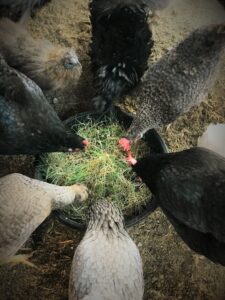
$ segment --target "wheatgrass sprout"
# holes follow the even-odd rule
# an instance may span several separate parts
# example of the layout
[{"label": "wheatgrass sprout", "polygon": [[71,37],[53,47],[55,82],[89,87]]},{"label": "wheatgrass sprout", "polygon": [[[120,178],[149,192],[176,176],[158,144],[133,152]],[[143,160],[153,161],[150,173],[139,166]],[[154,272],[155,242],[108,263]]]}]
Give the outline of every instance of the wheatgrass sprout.
[{"label": "wheatgrass sprout", "polygon": [[[149,192],[143,183],[136,177],[131,168],[126,162],[124,154],[120,149],[118,145],[119,138],[125,134],[125,130],[116,122],[106,118],[100,121],[89,118],[83,122],[76,123],[72,128],[78,130],[78,134],[85,137],[89,140],[90,144],[85,151],[70,153],[52,153],[43,155],[41,159],[39,170],[44,179],[52,183],[60,185],[70,185],[76,183],[83,183],[87,185],[91,192],[90,197],[92,201],[99,199],[107,199],[117,204],[121,209],[125,215],[129,215],[142,209],[149,198]],[[72,218],[78,220],[85,221],[85,215],[87,203],[83,203],[82,207],[76,207],[72,205],[66,209],[66,213]],[[147,149],[144,143],[141,140],[137,145],[133,146],[132,152],[135,157],[143,156]]]}]

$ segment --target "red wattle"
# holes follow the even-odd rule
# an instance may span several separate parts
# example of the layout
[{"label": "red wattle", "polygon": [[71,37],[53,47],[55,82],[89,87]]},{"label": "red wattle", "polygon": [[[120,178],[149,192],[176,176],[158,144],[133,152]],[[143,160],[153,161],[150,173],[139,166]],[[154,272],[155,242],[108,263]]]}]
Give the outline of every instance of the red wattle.
[{"label": "red wattle", "polygon": [[126,158],[127,162],[131,165],[135,165],[137,162],[138,161],[134,158],[132,156],[130,151],[128,151],[128,157]]}]

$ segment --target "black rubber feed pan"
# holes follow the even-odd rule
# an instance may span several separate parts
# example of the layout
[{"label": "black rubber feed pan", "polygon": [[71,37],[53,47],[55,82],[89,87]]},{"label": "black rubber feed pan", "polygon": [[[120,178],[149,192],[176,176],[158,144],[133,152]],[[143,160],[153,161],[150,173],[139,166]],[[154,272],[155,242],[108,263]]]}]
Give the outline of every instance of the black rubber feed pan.
[{"label": "black rubber feed pan", "polygon": [[[151,129],[144,135],[143,140],[148,146],[150,149],[151,153],[167,153],[168,151],[167,147],[164,141],[160,136],[155,129]],[[125,216],[125,225],[128,227],[138,223],[149,215],[155,208],[155,202],[151,197],[148,202],[144,207],[140,213],[137,213],[130,216]],[[85,119],[90,119],[90,117],[95,120],[103,121],[106,115],[107,114],[99,114],[95,112],[85,112],[79,114],[64,121],[67,128],[70,129],[72,125],[76,124],[76,122],[85,122]],[[84,230],[86,229],[86,225],[71,218],[62,210],[55,210],[53,213],[59,221],[68,226],[75,229]],[[123,112],[119,108],[115,108],[114,112],[109,115],[111,119],[114,119],[120,123],[125,129],[129,128],[132,121],[132,117]],[[35,177],[40,180],[44,180],[40,173],[37,170]],[[37,160],[37,166],[38,164],[38,159]]]}]

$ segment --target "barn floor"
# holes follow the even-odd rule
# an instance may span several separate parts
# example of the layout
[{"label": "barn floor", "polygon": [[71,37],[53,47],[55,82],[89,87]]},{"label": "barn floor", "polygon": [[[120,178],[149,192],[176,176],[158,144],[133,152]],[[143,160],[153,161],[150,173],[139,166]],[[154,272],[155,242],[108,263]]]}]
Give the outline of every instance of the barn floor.
[{"label": "barn floor", "polygon": [[[225,299],[225,268],[215,265],[206,259],[196,255],[188,249],[175,232],[161,211],[157,210],[144,221],[130,229],[129,232],[139,248],[143,259],[145,282],[145,300],[156,299],[174,300],[178,299],[189,300],[208,299],[220,300]],[[43,241],[39,243],[33,254],[32,262],[37,265],[37,269],[23,266],[10,267],[8,266],[0,267],[0,300],[36,300],[40,299],[57,300],[67,299],[68,282],[72,257],[75,249],[82,237],[82,233],[69,229],[55,221],[49,224]],[[29,27],[34,37],[45,37],[53,42],[68,46],[74,46],[77,50],[84,69],[80,84],[75,90],[63,95],[48,95],[58,113],[63,117],[69,116],[80,110],[88,107],[93,91],[91,87],[90,64],[88,53],[88,47],[90,39],[90,26],[87,0],[52,0],[49,4],[38,11],[34,19],[30,22]],[[225,22],[225,12],[221,5],[215,0],[172,0],[171,4],[166,10],[159,13],[160,17],[158,24],[153,25],[154,38],[156,42],[153,55],[150,60],[156,60],[166,51],[178,43],[187,33],[204,24]],[[225,63],[220,73],[221,74],[207,100],[189,113],[175,122],[166,132],[163,128],[161,131],[166,140],[171,151],[181,150],[196,145],[197,139],[204,131],[208,124],[212,122],[225,122]],[[19,172],[32,176],[34,171],[33,162],[33,157],[21,156],[10,158],[1,156],[0,161],[0,176],[13,172]]]}]

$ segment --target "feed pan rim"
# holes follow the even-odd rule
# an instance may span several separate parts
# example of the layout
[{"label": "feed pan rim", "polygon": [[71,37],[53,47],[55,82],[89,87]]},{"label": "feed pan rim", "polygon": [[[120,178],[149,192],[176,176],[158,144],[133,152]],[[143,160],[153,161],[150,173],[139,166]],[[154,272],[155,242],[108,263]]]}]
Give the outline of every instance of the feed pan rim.
[{"label": "feed pan rim", "polygon": [[[151,196],[146,206],[140,214],[134,214],[128,217],[124,217],[125,226],[128,227],[132,226],[138,223],[147,217],[151,213],[155,210],[156,206],[156,202],[153,196]],[[86,230],[86,224],[77,221],[70,218],[66,213],[61,210],[54,210],[53,214],[59,221],[65,225],[71,227],[69,228],[77,229],[82,231]],[[155,129],[151,129],[147,131],[143,138],[149,147],[151,142],[150,143],[149,139],[153,139],[156,143],[159,151],[156,153],[168,153],[168,149],[163,138],[160,135]],[[75,119],[94,115],[99,117],[100,119],[106,116],[106,114],[101,114],[90,111],[86,111],[88,112],[83,112],[69,118],[64,121],[64,124],[68,127],[70,123],[74,121]],[[36,160],[35,174],[35,178],[40,180],[45,181],[40,173],[38,169],[38,165],[41,155],[39,155]],[[129,123],[131,123],[132,119],[129,115],[118,109],[117,110],[117,116],[119,112],[120,118],[124,115],[125,119],[129,119],[130,117]]]}]

